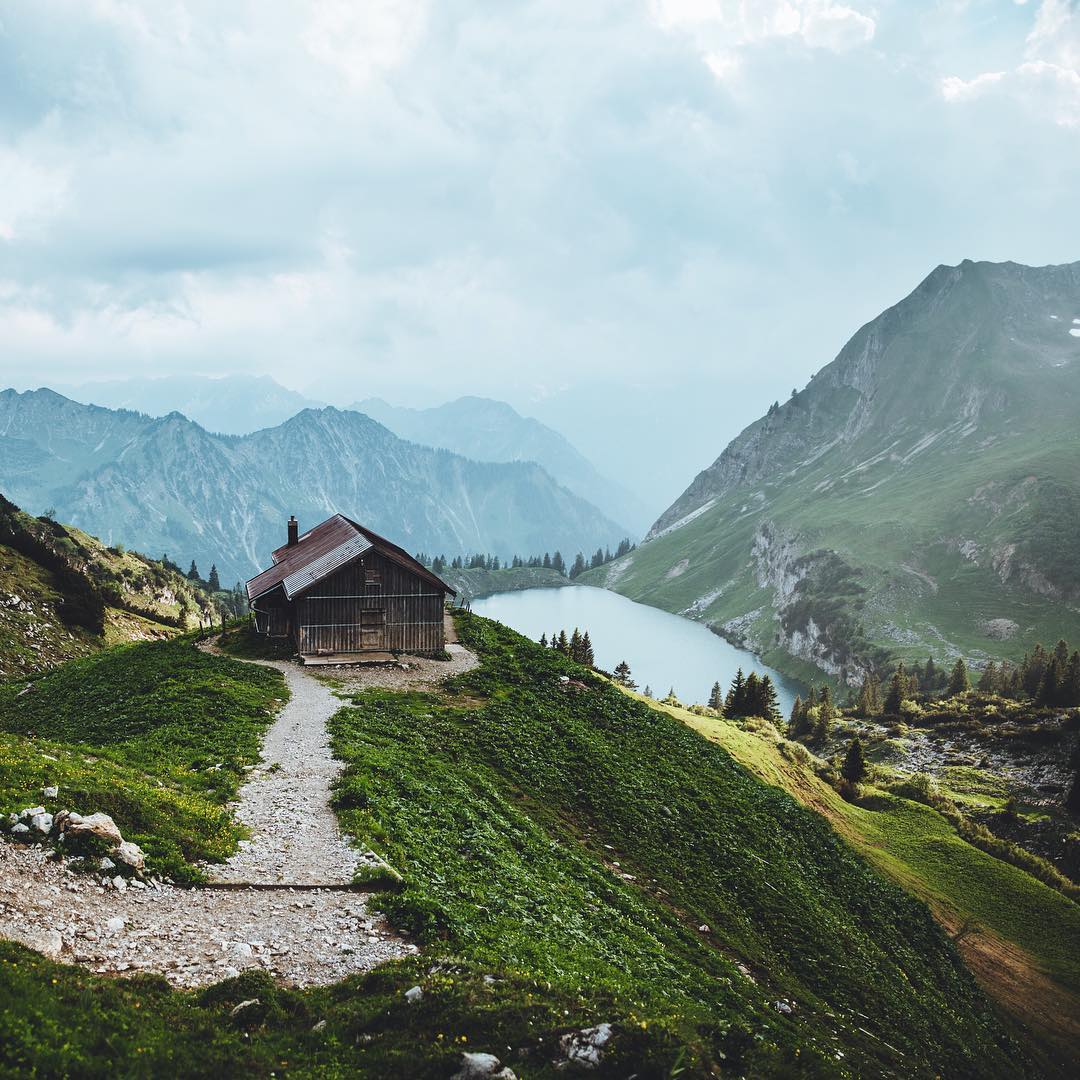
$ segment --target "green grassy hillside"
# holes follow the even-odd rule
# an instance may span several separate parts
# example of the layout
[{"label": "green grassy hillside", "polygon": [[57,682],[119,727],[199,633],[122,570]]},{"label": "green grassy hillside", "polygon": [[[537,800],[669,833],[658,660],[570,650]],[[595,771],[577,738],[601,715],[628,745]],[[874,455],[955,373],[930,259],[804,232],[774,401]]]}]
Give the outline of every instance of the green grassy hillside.
[{"label": "green grassy hillside", "polygon": [[1038,640],[1074,636],[1080,627],[1080,553],[1075,525],[1080,508],[1080,339],[1069,334],[1068,314],[1080,287],[1080,265],[1041,268],[966,263],[938,269],[906,299],[861,329],[808,387],[747,428],[656,523],[647,541],[629,556],[585,578],[652,604],[699,618],[794,675],[805,674],[807,666],[844,680],[879,662],[884,652],[901,657],[1018,657]]},{"label": "green grassy hillside", "polygon": [[222,614],[216,601],[195,583],[163,563],[119,547],[111,547],[73,527],[26,514],[0,495],[0,678],[36,672],[115,643],[127,641],[160,640],[212,618],[220,622]]},{"label": "green grassy hillside", "polygon": [[58,798],[44,801],[50,813],[63,808],[110,814],[125,837],[145,849],[149,870],[183,880],[198,880],[197,860],[220,861],[233,851],[241,834],[225,806],[236,793],[246,768],[258,762],[262,734],[278,704],[288,695],[279,672],[205,654],[187,637],[171,641],[115,647],[67,664],[34,680],[0,683],[0,816],[39,804],[44,786],[59,786]]},{"label": "green grassy hillside", "polygon": [[[457,1071],[463,1049],[494,1052],[522,1078],[561,1076],[560,1036],[597,1022],[612,1022],[616,1034],[597,1076],[958,1077],[1065,1075],[1049,1058],[1036,1065],[1024,1031],[990,1003],[927,908],[860,855],[839,811],[834,826],[780,787],[769,785],[737,759],[741,731],[725,746],[496,623],[459,612],[458,634],[483,662],[435,695],[370,690],[351,697],[331,722],[336,752],[348,763],[335,800],[344,827],[387,857],[403,876],[402,888],[377,901],[422,947],[421,955],[326,989],[301,992],[276,989],[265,976],[247,974],[197,994],[175,993],[154,977],[108,980],[52,964],[15,946],[0,946],[0,1071],[46,1075],[249,1075],[447,1077]],[[53,737],[50,747],[80,748],[58,740],[93,736],[98,758],[152,768],[151,744],[177,767],[200,752],[183,733],[194,711],[229,717],[238,747],[247,747],[271,687],[246,681],[240,671],[277,675],[196,653],[178,642],[112,651],[39,680],[53,707],[6,698],[4,727]],[[1045,929],[1044,953],[1061,953],[1052,977],[1070,981],[1067,922],[1037,894],[1024,910],[1031,936]],[[886,853],[945,888],[948,836],[929,833],[920,849]],[[115,742],[107,696],[81,688],[121,680],[131,656],[145,675],[115,706],[123,737]],[[232,1019],[234,1005],[258,997],[259,1010]],[[418,1005],[403,996],[415,984],[423,991]],[[918,835],[926,823],[912,818],[903,829]],[[141,718],[148,711],[164,720],[149,727]]]}]

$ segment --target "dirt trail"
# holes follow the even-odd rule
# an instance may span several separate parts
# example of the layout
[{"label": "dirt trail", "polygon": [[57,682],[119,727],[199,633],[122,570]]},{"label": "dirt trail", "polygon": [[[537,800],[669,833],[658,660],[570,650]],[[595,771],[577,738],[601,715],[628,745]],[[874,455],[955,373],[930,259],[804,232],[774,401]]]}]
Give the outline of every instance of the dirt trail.
[{"label": "dirt trail", "polygon": [[265,737],[262,763],[241,789],[235,815],[251,832],[250,840],[242,841],[239,852],[222,865],[209,868],[210,882],[236,884],[345,886],[351,883],[359,863],[381,865],[377,855],[352,848],[341,834],[330,806],[331,786],[343,768],[331,753],[327,722],[342,704],[329,688],[293,664],[283,662],[253,661],[283,672],[292,695]]}]

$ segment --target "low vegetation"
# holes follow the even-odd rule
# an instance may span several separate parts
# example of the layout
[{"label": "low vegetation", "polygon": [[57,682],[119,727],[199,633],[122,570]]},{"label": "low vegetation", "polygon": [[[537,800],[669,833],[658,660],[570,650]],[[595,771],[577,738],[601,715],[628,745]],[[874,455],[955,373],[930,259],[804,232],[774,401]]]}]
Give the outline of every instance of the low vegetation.
[{"label": "low vegetation", "polygon": [[0,684],[0,808],[4,813],[42,803],[42,787],[59,786],[59,796],[45,808],[109,813],[126,836],[147,851],[149,868],[181,880],[198,879],[195,860],[224,860],[242,835],[226,810],[247,768],[258,761],[262,734],[286,691],[280,672],[202,653],[188,636],[170,641],[116,647],[69,664],[35,679]]}]

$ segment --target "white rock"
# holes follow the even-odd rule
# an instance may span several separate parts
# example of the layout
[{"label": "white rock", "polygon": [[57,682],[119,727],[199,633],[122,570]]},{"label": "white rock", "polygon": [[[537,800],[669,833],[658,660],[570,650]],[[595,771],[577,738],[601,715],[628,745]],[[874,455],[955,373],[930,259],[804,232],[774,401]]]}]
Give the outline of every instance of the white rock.
[{"label": "white rock", "polygon": [[13,835],[22,836],[30,833],[30,827],[21,822],[19,822],[12,827],[11,831]]},{"label": "white rock", "polygon": [[124,891],[127,887],[127,881],[121,876],[118,875],[112,878],[112,884],[114,888],[119,891]]},{"label": "white rock", "polygon": [[128,841],[123,841],[117,846],[117,850],[113,853],[116,859],[137,871],[142,871],[145,867],[145,859],[142,851],[135,843]]},{"label": "white rock", "polygon": [[27,821],[38,815],[46,813],[45,807],[41,806],[30,808],[24,808],[19,815],[20,820]]},{"label": "white rock", "polygon": [[58,786],[47,786],[42,789],[43,798],[54,799],[58,797]]},{"label": "white rock", "polygon": [[327,1022],[324,1018],[315,1024],[311,1029],[312,1033],[317,1033],[321,1032],[327,1027]]},{"label": "white rock", "polygon": [[248,1008],[261,1004],[260,999],[256,998],[243,1001],[237,1004],[230,1012],[230,1017],[235,1018]]},{"label": "white rock", "polygon": [[480,1052],[468,1052],[463,1054],[459,1071],[453,1076],[452,1080],[516,1080],[516,1074],[510,1069],[502,1064],[500,1060],[492,1054]]},{"label": "white rock", "polygon": [[16,941],[52,959],[59,959],[63,946],[63,940],[59,931],[51,929],[39,928],[31,928],[25,929],[15,926],[10,926],[5,929],[3,936]]},{"label": "white rock", "polygon": [[117,826],[111,817],[103,813],[96,813],[86,817],[73,813],[68,813],[62,817],[57,814],[58,826],[61,831],[75,835],[81,835],[88,834],[97,836],[118,846],[123,842],[123,838]]},{"label": "white rock", "polygon": [[611,1024],[603,1023],[578,1032],[565,1034],[560,1040],[560,1046],[568,1062],[584,1069],[594,1069],[600,1065],[605,1047],[613,1035]]},{"label": "white rock", "polygon": [[112,860],[105,856],[103,856],[99,861],[98,866],[100,870],[105,871],[110,870],[115,868],[115,864]]},{"label": "white rock", "polygon": [[231,942],[227,949],[232,956],[244,958],[252,956],[253,952],[251,945],[246,942]]},{"label": "white rock", "polygon": [[124,930],[126,923],[124,918],[119,916],[108,919],[106,926],[107,930],[112,934],[114,934]]},{"label": "white rock", "polygon": [[31,820],[31,826],[39,832],[46,835],[51,831],[53,824],[53,815],[49,813],[45,812],[35,815]]},{"label": "white rock", "polygon": [[414,1004],[418,1002],[422,999],[423,993],[421,987],[417,985],[412,987],[406,991],[404,995],[406,1000],[411,1004]]}]

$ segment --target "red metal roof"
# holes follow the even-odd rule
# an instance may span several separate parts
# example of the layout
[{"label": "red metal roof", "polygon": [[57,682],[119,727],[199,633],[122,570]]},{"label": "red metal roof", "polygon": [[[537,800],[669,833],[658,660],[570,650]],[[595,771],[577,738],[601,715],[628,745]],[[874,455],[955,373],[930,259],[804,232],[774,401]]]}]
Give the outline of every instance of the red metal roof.
[{"label": "red metal roof", "polygon": [[296,545],[285,545],[272,552],[273,565],[247,582],[248,600],[253,600],[282,585],[290,599],[372,547],[405,567],[442,591],[456,595],[454,590],[400,547],[340,514],[336,514],[300,536]]}]

